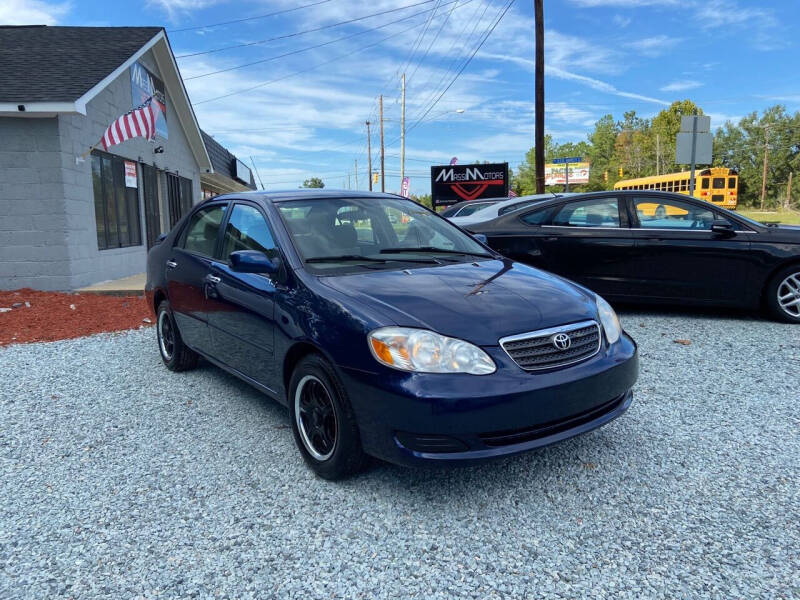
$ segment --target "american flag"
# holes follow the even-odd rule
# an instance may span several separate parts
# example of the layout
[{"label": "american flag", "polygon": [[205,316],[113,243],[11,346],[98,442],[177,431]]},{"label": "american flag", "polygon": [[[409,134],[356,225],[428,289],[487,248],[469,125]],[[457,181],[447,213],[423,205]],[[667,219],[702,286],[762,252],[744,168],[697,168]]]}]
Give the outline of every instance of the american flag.
[{"label": "american flag", "polygon": [[517,193],[512,190],[509,190],[508,197],[509,198],[513,198],[517,197]]},{"label": "american flag", "polygon": [[152,103],[152,96],[141,105],[118,118],[107,128],[101,139],[103,147],[106,151],[111,146],[118,144],[135,137],[143,137],[149,140],[154,140],[156,116]]}]

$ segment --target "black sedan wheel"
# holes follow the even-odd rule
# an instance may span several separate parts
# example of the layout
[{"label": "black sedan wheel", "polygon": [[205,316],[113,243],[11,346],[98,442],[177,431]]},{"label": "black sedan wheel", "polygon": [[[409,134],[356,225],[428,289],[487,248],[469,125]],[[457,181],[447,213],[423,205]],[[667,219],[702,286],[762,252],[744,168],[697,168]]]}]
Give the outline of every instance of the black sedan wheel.
[{"label": "black sedan wheel", "polygon": [[194,368],[197,364],[199,356],[184,344],[177,326],[168,301],[164,300],[159,304],[157,312],[157,324],[156,331],[160,354],[164,363],[171,371],[182,371]]},{"label": "black sedan wheel", "polygon": [[767,304],[774,316],[780,320],[793,323],[800,323],[800,265],[793,265],[778,272],[772,279],[766,290],[766,298]]},{"label": "black sedan wheel", "polygon": [[291,379],[289,393],[292,427],[296,442],[306,462],[321,477],[331,480],[342,479],[361,470],[365,459],[361,446],[359,433],[353,412],[344,389],[330,364],[319,355],[308,355],[297,365]]}]

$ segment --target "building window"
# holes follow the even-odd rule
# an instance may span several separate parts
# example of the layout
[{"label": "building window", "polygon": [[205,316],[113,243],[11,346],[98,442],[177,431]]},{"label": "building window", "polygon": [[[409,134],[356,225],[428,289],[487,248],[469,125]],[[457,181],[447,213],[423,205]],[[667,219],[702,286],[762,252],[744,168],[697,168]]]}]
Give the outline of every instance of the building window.
[{"label": "building window", "polygon": [[192,207],[194,203],[192,196],[192,180],[174,174],[166,173],[167,185],[167,194],[169,207],[170,227],[173,227]]},{"label": "building window", "polygon": [[138,181],[136,187],[126,187],[124,160],[120,157],[95,150],[92,154],[92,174],[94,197],[97,241],[99,250],[141,245],[141,236]]}]

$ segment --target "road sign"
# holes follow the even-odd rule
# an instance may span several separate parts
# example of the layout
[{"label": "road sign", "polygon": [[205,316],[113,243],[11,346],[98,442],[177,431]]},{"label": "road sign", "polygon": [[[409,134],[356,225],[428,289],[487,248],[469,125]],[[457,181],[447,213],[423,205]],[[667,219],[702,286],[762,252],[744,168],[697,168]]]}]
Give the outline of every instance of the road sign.
[{"label": "road sign", "polygon": [[695,119],[697,124],[696,129],[696,133],[706,133],[710,132],[710,116],[698,115],[681,116],[681,127],[679,131],[692,133]]},{"label": "road sign", "polygon": [[566,158],[554,158],[552,161],[553,164],[578,163],[583,162],[583,157],[568,157]]},{"label": "road sign", "polygon": [[713,137],[710,132],[710,117],[695,115],[681,117],[681,132],[677,133],[676,144],[676,162],[680,164],[690,164],[689,196],[694,196],[695,182],[695,168],[697,163],[710,164],[712,160]]},{"label": "road sign", "polygon": [[[712,160],[713,138],[712,133],[697,133],[696,137],[694,162],[697,164],[711,164]],[[678,132],[676,140],[676,164],[692,164],[692,142],[693,134],[690,132]]]}]

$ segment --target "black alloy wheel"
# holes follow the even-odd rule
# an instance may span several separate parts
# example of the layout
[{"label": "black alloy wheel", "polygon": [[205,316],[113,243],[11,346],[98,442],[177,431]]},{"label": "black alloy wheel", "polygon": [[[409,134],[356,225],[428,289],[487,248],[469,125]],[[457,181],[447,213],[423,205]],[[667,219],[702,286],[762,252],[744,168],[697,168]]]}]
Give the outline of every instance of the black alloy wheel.
[{"label": "black alloy wheel", "polygon": [[357,423],[345,389],[331,364],[318,354],[310,354],[302,359],[295,368],[291,378],[288,392],[291,424],[296,443],[306,463],[322,478],[332,480],[343,479],[360,471],[367,462],[362,449]]},{"label": "black alloy wheel", "polygon": [[156,331],[159,349],[162,360],[167,368],[174,371],[184,371],[196,367],[199,359],[198,355],[184,344],[168,301],[164,300],[158,305],[157,314]]}]

